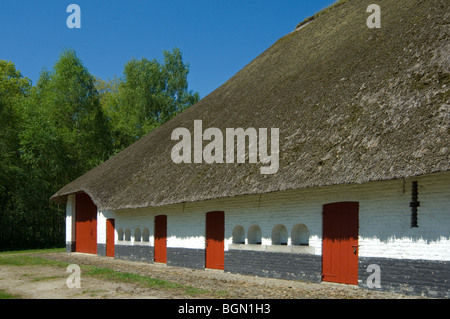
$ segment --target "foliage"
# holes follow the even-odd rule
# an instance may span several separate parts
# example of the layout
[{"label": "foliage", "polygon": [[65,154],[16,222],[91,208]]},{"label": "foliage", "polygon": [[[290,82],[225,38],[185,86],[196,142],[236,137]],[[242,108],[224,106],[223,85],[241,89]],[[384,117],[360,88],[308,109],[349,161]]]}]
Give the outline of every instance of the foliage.
[{"label": "foliage", "polygon": [[12,62],[0,60],[0,148],[0,250],[64,246],[65,210],[48,200],[61,187],[85,173],[199,100],[198,93],[187,92],[188,65],[183,63],[180,50],[175,49],[171,52],[165,51],[163,64],[153,59],[132,60],[125,65],[123,77],[105,81],[90,74],[74,50],[64,50],[51,70],[43,69],[36,84],[32,86],[31,81],[20,73]]},{"label": "foliage", "polygon": [[22,157],[26,163],[36,169],[41,179],[50,183],[45,187],[54,192],[63,185],[107,159],[111,153],[111,139],[108,124],[100,106],[100,97],[94,85],[95,79],[87,70],[73,51],[64,51],[55,65],[53,72],[43,71],[36,86],[32,90],[30,95],[22,104],[22,109],[24,128],[20,134]]},{"label": "foliage", "polygon": [[115,78],[108,83],[99,83],[104,95],[104,103],[103,108],[111,122],[114,136],[113,140],[116,153],[195,103],[199,100],[199,94],[188,90],[187,76],[189,71],[189,66],[183,62],[181,51],[175,48],[172,52],[164,51],[164,60],[162,64],[156,60],[149,60],[143,57],[141,60],[133,59],[125,65],[123,77],[119,79]]},{"label": "foliage", "polygon": [[21,75],[12,62],[0,60],[0,167],[0,249],[3,246],[5,241],[9,239],[17,232],[16,223],[24,220],[24,217],[18,208],[20,200],[18,195],[24,175],[24,171],[21,164],[19,149],[20,113],[16,107],[17,103],[29,93],[31,86],[31,81]]},{"label": "foliage", "polygon": [[22,77],[20,71],[16,70],[14,64],[6,61],[0,60],[0,149],[0,210],[5,204],[5,197],[13,181],[18,169],[18,128],[19,118],[14,106],[18,99],[27,94],[31,87],[30,80]]}]

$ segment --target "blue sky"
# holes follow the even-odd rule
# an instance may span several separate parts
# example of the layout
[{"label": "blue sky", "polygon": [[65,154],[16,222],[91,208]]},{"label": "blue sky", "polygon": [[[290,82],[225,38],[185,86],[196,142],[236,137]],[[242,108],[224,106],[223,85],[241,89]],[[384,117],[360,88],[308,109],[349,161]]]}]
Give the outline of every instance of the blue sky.
[{"label": "blue sky", "polygon": [[[280,38],[292,31],[299,22],[335,2],[335,0],[166,0],[68,0],[0,0],[0,59],[12,61],[25,77],[29,77],[35,84],[43,67],[51,69],[64,48],[74,49],[90,72],[103,79],[122,76],[124,64],[133,58],[142,58],[162,60],[162,52],[177,47],[182,51],[184,61],[190,64],[189,89],[200,93],[202,98],[221,85]],[[66,24],[67,17],[71,14],[65,11],[70,4],[78,4],[81,9],[81,29],[69,29]]]}]

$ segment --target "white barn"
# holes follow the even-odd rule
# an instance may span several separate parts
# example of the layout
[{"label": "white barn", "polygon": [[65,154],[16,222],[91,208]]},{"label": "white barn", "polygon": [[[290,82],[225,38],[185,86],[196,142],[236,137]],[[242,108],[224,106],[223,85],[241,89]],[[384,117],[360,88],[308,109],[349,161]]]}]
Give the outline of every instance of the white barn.
[{"label": "white barn", "polygon": [[[117,258],[201,269],[212,268],[237,273],[314,282],[329,281],[399,292],[446,298],[450,297],[450,98],[450,69],[448,40],[450,3],[446,1],[377,1],[383,11],[382,29],[369,29],[365,23],[367,2],[358,0],[341,1],[279,40],[222,86],[189,109],[141,139],[117,155],[58,191],[51,199],[67,203],[66,243],[68,252],[77,251]],[[260,169],[265,162],[252,163],[248,156],[243,163],[216,160],[209,163],[195,160],[175,163],[171,154],[176,143],[171,134],[180,127],[195,133],[195,120],[203,122],[201,147],[210,145],[212,136],[206,137],[207,128],[215,128],[215,132],[226,132],[226,128],[277,128],[279,132],[279,152],[272,152],[279,162],[276,171],[271,174],[262,174]],[[246,148],[250,157],[252,147],[247,143]]]}]

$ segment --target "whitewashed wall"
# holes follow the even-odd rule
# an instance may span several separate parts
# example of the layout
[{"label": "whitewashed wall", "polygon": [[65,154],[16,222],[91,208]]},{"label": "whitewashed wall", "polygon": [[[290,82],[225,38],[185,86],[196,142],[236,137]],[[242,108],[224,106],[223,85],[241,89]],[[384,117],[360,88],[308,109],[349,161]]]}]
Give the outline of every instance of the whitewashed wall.
[{"label": "whitewashed wall", "polygon": [[[297,223],[306,224],[310,234],[309,244],[314,254],[321,255],[322,239],[322,204],[343,201],[359,201],[359,257],[379,257],[436,260],[450,260],[450,171],[411,179],[367,183],[360,185],[342,185],[294,191],[289,191],[258,195],[244,196],[193,203],[180,204],[154,208],[148,208],[110,212],[98,212],[98,243],[105,243],[106,218],[115,218],[116,228],[116,243],[125,244],[143,244],[134,242],[133,236],[136,226],[142,230],[146,226],[150,231],[150,242],[145,244],[153,245],[154,239],[154,216],[159,215],[167,215],[168,247],[205,248],[205,212],[214,211],[225,211],[225,246],[227,250],[232,241],[232,231],[237,224],[243,226],[246,233],[251,225],[259,225],[262,232],[262,245],[271,246],[271,234],[275,225],[282,224],[286,227],[290,236],[292,228]],[[411,184],[413,180],[418,181],[420,206],[418,212],[418,228],[410,228],[411,216]],[[130,242],[117,242],[117,232],[119,228],[131,230],[132,237]]]},{"label": "whitewashed wall", "polygon": [[[97,243],[102,244],[106,244],[106,219],[113,218],[115,218],[115,213],[110,211],[98,211],[97,214]],[[115,233],[115,242],[117,242],[117,230]]]},{"label": "whitewashed wall", "polygon": [[75,206],[76,202],[74,193],[68,196],[68,197],[66,205],[66,242],[70,243],[75,241]]}]

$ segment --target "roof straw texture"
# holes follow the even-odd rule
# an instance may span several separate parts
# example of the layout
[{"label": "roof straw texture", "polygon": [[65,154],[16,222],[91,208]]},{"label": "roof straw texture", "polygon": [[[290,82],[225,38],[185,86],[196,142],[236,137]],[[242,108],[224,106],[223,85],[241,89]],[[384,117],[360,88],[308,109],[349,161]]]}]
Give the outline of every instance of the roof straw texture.
[{"label": "roof straw texture", "polygon": [[[53,196],[52,200],[64,200],[68,194],[85,191],[101,209],[121,209],[164,205],[224,197],[339,184],[356,183],[407,177],[450,170],[450,2],[446,0],[377,0],[381,10],[382,25],[380,29],[369,29],[366,24],[368,0],[348,0],[317,16],[309,23],[280,39],[219,88],[177,117],[158,128],[106,162],[64,187]],[[259,174],[260,164],[174,164],[171,159],[171,149],[178,142],[170,140],[174,128],[185,127],[192,133],[194,120],[203,120],[203,128],[216,127],[225,132],[225,128],[280,128],[279,171],[272,175]]]}]

